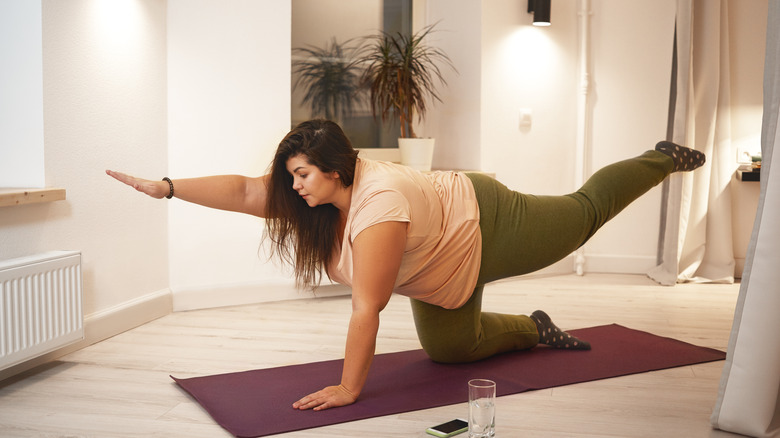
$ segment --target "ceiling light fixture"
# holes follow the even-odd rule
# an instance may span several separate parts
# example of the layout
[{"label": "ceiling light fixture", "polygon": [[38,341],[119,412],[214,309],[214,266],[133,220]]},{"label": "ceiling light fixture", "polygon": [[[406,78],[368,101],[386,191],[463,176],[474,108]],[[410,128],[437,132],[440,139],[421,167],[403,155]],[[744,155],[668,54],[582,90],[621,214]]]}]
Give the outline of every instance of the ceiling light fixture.
[{"label": "ceiling light fixture", "polygon": [[528,13],[533,13],[533,26],[550,26],[551,24],[550,20],[551,4],[551,0],[528,0]]}]

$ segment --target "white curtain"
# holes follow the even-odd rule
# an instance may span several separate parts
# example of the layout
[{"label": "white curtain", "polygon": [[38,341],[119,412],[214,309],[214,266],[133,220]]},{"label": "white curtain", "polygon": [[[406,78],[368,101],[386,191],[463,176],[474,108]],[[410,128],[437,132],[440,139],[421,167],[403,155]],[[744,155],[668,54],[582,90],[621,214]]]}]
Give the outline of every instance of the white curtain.
[{"label": "white curtain", "polygon": [[728,185],[737,166],[731,151],[730,126],[729,59],[727,0],[678,0],[676,23],[675,54],[676,75],[673,85],[673,101],[670,109],[671,141],[705,152],[708,164],[694,172],[676,173],[664,182],[665,213],[662,218],[662,234],[659,251],[659,265],[647,274],[660,284],[669,285],[687,281],[708,282],[733,282],[735,265],[733,253],[731,199]]},{"label": "white curtain", "polygon": [[780,437],[780,344],[776,336],[780,333],[780,239],[780,174],[772,176],[771,169],[780,165],[780,156],[773,156],[773,148],[780,143],[778,124],[780,117],[780,1],[769,1],[764,77],[764,108],[761,139],[762,153],[761,185],[758,209],[750,242],[725,364],[715,408],[711,420],[713,426],[728,431],[756,437]]}]

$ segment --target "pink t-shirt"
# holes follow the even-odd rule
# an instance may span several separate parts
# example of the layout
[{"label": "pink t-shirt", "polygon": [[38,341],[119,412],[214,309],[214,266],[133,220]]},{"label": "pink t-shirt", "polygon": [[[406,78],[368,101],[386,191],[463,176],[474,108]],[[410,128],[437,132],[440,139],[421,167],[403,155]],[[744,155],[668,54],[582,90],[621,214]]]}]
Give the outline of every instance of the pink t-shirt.
[{"label": "pink t-shirt", "polygon": [[480,267],[481,247],[481,235],[479,227],[479,210],[472,183],[465,175],[453,172],[438,172],[423,174],[408,167],[381,161],[357,159],[351,204],[347,219],[344,239],[340,248],[328,268],[329,275],[334,281],[351,286],[353,271],[352,245],[358,234],[370,226],[389,221],[408,222],[406,246],[393,292],[449,309],[460,307],[469,299],[476,283]]}]

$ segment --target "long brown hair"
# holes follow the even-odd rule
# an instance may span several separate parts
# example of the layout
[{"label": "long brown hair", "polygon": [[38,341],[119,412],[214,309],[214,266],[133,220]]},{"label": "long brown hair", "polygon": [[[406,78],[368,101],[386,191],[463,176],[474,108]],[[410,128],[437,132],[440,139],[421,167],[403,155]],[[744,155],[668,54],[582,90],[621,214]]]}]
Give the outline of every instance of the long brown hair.
[{"label": "long brown hair", "polygon": [[323,271],[338,245],[339,210],[331,204],[309,207],[305,200],[292,189],[293,179],[285,166],[290,158],[300,155],[306,157],[307,162],[325,173],[337,172],[344,187],[348,187],[353,183],[357,157],[357,153],[344,133],[336,123],[325,120],[310,120],[300,124],[287,134],[278,147],[271,166],[267,205],[266,235],[271,241],[271,256],[276,255],[294,267],[297,286],[313,288],[321,281]]}]

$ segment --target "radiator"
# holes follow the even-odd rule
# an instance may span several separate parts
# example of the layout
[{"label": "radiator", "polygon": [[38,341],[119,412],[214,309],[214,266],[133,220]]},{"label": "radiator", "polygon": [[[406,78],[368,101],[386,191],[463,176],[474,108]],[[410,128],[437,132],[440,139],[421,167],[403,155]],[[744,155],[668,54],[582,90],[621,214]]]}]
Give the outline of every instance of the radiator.
[{"label": "radiator", "polygon": [[53,251],[29,257],[0,261],[0,370],[4,369],[52,351],[83,339],[84,335],[82,305],[82,279],[79,252],[65,251]]}]

